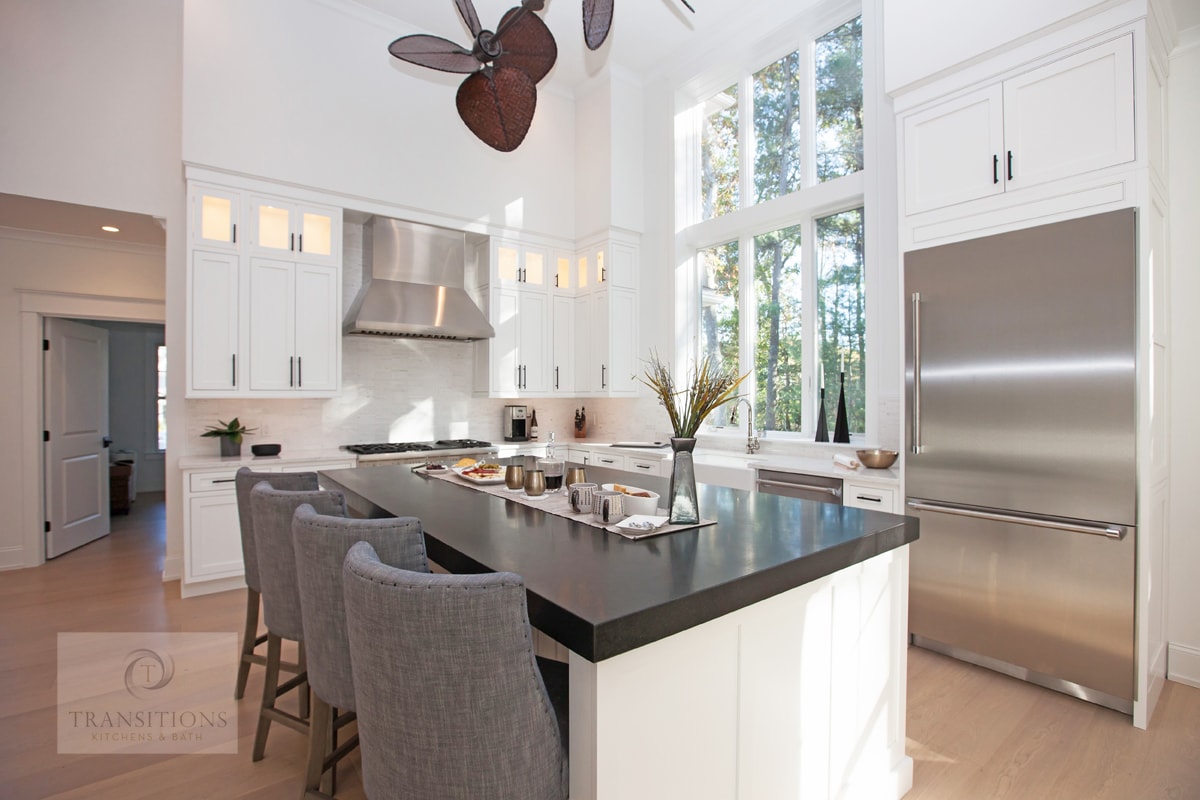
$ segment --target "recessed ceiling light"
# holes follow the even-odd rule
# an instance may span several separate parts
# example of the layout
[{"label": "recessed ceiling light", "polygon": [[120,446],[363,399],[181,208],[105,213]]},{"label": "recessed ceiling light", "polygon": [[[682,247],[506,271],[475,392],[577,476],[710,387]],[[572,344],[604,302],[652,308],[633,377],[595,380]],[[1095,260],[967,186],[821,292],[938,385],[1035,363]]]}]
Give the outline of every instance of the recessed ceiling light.
[{"label": "recessed ceiling light", "polygon": [[100,229],[106,232],[114,233],[119,232],[120,229],[118,227],[109,225],[105,225]]}]

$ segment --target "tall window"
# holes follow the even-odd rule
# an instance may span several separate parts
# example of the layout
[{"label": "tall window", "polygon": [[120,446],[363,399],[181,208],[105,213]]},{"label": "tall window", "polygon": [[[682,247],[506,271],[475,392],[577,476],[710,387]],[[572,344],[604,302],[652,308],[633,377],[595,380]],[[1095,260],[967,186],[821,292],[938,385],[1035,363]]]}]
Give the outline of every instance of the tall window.
[{"label": "tall window", "polygon": [[156,347],[157,365],[156,413],[157,431],[157,446],[159,451],[165,451],[167,446],[167,433],[165,412],[166,408],[167,364],[166,346],[160,345]]},{"label": "tall window", "polygon": [[[689,242],[707,242],[696,249],[699,324],[697,354],[750,373],[749,389],[759,430],[811,435],[816,425],[817,396],[822,385],[826,388],[827,427],[831,430],[843,370],[851,432],[865,431],[865,328],[863,180],[854,177],[864,170],[862,39],[861,16],[829,29],[811,30],[793,51],[744,76],[696,105],[693,133],[697,156],[679,168],[698,169],[699,197],[680,236]],[[769,202],[779,212],[753,213],[752,207]],[[714,426],[728,425],[727,417],[720,412],[709,419]]]}]

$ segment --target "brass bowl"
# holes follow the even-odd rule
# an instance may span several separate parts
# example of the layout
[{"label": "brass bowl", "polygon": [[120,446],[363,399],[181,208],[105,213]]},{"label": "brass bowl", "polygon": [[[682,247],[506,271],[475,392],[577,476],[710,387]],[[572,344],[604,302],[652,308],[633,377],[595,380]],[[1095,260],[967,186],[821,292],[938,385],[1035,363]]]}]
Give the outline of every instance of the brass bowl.
[{"label": "brass bowl", "polygon": [[889,467],[896,461],[898,454],[896,451],[880,449],[856,450],[857,459],[867,468],[884,469]]}]

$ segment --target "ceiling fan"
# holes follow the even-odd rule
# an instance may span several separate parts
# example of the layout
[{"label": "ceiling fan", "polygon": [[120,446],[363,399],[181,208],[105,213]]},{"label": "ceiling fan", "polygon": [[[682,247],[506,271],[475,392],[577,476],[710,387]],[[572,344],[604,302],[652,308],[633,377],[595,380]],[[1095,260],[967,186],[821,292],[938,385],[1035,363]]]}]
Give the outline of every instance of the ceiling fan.
[{"label": "ceiling fan", "polygon": [[[553,67],[557,59],[557,47],[552,34],[542,19],[532,12],[544,9],[546,0],[525,0],[505,13],[495,31],[482,28],[472,0],[453,0],[474,39],[470,49],[444,38],[427,34],[414,34],[398,38],[389,45],[389,53],[398,59],[437,70],[468,75],[460,85],[456,98],[456,105],[460,118],[481,141],[500,152],[511,152],[523,142],[533,118],[537,100],[536,85]],[[583,22],[585,42],[589,49],[596,50],[603,44],[611,28],[614,0],[583,0]],[[695,12],[688,0],[680,0],[688,9]]]},{"label": "ceiling fan", "polygon": [[524,0],[505,14],[494,31],[483,29],[471,0],[454,0],[459,12],[475,40],[469,50],[447,39],[427,34],[416,34],[398,38],[389,45],[389,51],[395,58],[445,72],[469,74],[459,87],[456,100],[459,116],[473,133],[486,144],[502,152],[512,151],[522,143],[533,119],[537,99],[536,84],[550,71],[557,59],[557,49],[552,33],[539,16],[529,12],[541,10],[546,0]]}]

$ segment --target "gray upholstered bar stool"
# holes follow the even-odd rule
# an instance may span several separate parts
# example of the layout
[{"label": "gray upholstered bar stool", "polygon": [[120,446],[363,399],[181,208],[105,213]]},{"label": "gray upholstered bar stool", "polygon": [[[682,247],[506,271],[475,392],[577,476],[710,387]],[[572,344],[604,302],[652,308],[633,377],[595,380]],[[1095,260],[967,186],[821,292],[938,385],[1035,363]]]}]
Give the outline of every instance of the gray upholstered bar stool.
[{"label": "gray upholstered bar stool", "polygon": [[[302,717],[306,715],[308,698],[307,674],[303,672],[282,684],[278,683],[281,643],[284,638],[300,642],[302,655],[305,647],[292,534],[292,522],[295,510],[306,503],[325,515],[346,516],[344,495],[335,491],[280,491],[264,480],[253,487],[250,496],[261,586],[264,622],[268,631],[266,666],[262,701],[251,760],[258,761],[263,757],[271,722],[278,722],[307,735],[309,723]],[[277,698],[296,688],[300,689],[301,716],[295,716],[276,707]]]},{"label": "gray upholstered bar stool", "polygon": [[534,656],[523,578],[508,572],[466,575],[423,574],[383,565],[369,544],[357,543],[349,550],[344,567],[344,592],[362,759],[364,789],[371,798],[408,797],[436,800],[483,798],[491,800],[563,800],[569,789],[566,749],[559,719]]},{"label": "gray upholstered bar stool", "polygon": [[[319,489],[317,473],[313,472],[281,473],[256,472],[247,467],[241,467],[235,475],[236,492],[247,595],[245,622],[235,690],[235,700],[243,697],[251,664],[266,664],[265,656],[255,653],[256,648],[267,641],[267,634],[258,635],[261,598],[261,588],[250,504],[250,492],[254,485],[262,481],[271,481],[274,488],[289,491],[315,491]],[[303,672],[303,666],[281,661],[280,668],[285,671],[294,673]]]},{"label": "gray upholstered bar stool", "polygon": [[350,547],[360,540],[369,543],[383,563],[414,572],[429,573],[421,521],[415,518],[353,519],[318,514],[311,506],[301,505],[296,512],[292,523],[307,660],[307,671],[312,694],[312,709],[305,795],[318,798],[323,787],[327,793],[335,792],[334,771],[335,763],[356,746],[357,736],[338,746],[337,730],[353,719],[356,706],[343,597],[343,563]]}]

